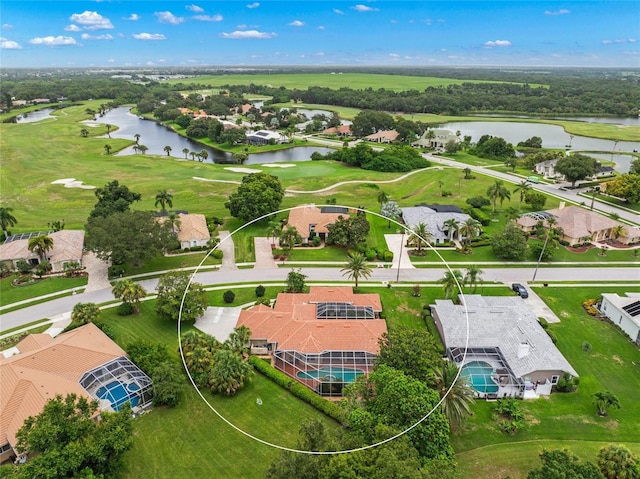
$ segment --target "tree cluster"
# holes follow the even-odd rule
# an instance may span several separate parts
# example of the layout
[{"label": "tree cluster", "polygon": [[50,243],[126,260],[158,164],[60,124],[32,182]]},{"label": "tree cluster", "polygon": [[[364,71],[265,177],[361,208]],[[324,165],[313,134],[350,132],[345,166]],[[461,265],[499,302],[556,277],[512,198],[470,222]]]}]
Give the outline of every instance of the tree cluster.
[{"label": "tree cluster", "polygon": [[313,160],[326,159],[333,160],[342,162],[348,165],[357,167],[368,170],[390,172],[406,172],[430,166],[430,162],[421,156],[419,152],[415,149],[405,145],[404,146],[394,145],[381,151],[376,151],[370,146],[364,143],[360,143],[354,147],[349,147],[322,155],[323,154],[315,153],[311,156]]},{"label": "tree cluster", "polygon": [[209,299],[202,285],[196,282],[190,282],[190,273],[183,271],[170,271],[161,277],[157,285],[156,312],[160,318],[168,320],[193,321],[202,316],[209,304]]},{"label": "tree cluster", "polygon": [[494,137],[490,135],[482,135],[479,139],[474,147],[469,152],[477,156],[484,158],[503,160],[510,158],[515,158],[515,150],[512,144],[508,143],[501,137]]},{"label": "tree cluster", "polygon": [[370,225],[363,212],[358,212],[357,215],[344,217],[340,216],[334,223],[327,226],[328,231],[328,235],[325,242],[330,245],[335,245],[350,249],[356,248],[359,244],[365,244],[370,229]]},{"label": "tree cluster", "polygon": [[264,173],[253,173],[243,177],[242,182],[237,191],[229,196],[229,200],[225,203],[225,207],[229,209],[231,215],[243,221],[248,222],[269,214],[273,213],[278,210],[284,196],[284,190],[278,178],[274,176]]}]

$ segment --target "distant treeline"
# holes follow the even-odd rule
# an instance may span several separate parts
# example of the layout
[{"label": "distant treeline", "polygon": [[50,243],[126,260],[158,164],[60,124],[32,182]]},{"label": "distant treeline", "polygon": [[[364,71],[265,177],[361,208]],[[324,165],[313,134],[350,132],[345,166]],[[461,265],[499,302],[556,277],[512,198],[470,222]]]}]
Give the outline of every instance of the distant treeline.
[{"label": "distant treeline", "polygon": [[[457,115],[471,113],[513,113],[536,114],[638,116],[640,101],[640,72],[618,72],[611,70],[553,70],[541,71],[521,69],[516,71],[507,71],[484,69],[443,69],[435,71],[415,69],[398,71],[398,74],[419,74],[488,81],[485,83],[472,83],[398,92],[384,89],[372,89],[356,90],[346,87],[335,90],[312,86],[305,90],[268,87],[264,85],[228,85],[224,87],[233,95],[252,94],[273,96],[273,103],[288,102],[292,100],[389,112],[445,114]],[[63,79],[59,71],[55,77],[19,79],[4,79],[0,84],[0,102],[5,103],[8,97],[18,100],[31,100],[36,98],[65,99],[76,101],[97,98],[113,100],[118,104],[135,103],[151,97],[157,101],[171,97],[177,91],[192,91],[211,87],[205,84],[170,84],[153,81],[138,83],[119,78],[91,75],[83,76],[76,74]],[[391,73],[387,70],[371,69],[369,73]],[[494,83],[499,81],[519,83]],[[541,84],[545,87],[530,86]]]}]

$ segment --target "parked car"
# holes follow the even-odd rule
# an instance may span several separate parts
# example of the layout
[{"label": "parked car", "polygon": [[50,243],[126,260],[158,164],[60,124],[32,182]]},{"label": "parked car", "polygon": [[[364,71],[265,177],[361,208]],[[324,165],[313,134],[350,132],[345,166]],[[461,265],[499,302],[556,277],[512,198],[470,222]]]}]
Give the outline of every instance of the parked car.
[{"label": "parked car", "polygon": [[514,283],[513,285],[512,283],[512,289],[516,294],[522,298],[527,298],[528,296],[528,292],[526,288],[522,285],[518,283]]}]

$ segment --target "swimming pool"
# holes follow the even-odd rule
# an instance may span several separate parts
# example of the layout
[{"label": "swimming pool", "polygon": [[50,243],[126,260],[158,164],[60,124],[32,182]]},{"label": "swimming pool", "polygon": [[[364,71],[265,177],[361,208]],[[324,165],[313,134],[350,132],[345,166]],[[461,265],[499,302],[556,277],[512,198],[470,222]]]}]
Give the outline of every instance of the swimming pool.
[{"label": "swimming pool", "polygon": [[461,375],[468,378],[474,388],[481,393],[496,393],[499,389],[498,385],[491,379],[494,373],[493,367],[489,364],[483,361],[472,361],[463,366],[462,369]]},{"label": "swimming pool", "polygon": [[329,367],[317,370],[299,371],[296,376],[301,379],[318,379],[322,381],[351,383],[359,376],[364,374],[363,370],[356,369],[335,367],[337,368],[327,368]]},{"label": "swimming pool", "polygon": [[127,402],[130,402],[131,406],[134,407],[138,404],[140,399],[138,394],[136,392],[141,388],[135,383],[131,383],[127,384],[120,381],[113,381],[95,391],[98,398],[108,400],[111,404],[112,408],[117,411]]}]

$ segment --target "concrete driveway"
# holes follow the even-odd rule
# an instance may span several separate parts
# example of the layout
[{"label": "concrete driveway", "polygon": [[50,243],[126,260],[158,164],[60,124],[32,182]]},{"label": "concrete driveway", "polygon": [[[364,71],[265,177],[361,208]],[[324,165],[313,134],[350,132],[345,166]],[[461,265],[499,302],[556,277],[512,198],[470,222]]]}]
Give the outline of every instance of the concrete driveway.
[{"label": "concrete driveway", "polygon": [[242,307],[209,307],[201,318],[198,318],[195,323],[195,327],[203,332],[215,337],[218,341],[223,342],[228,338],[235,328]]},{"label": "concrete driveway", "polygon": [[[529,294],[528,298],[522,300],[532,309],[533,309],[537,317],[541,317],[545,319],[548,323],[558,323],[561,321],[558,317],[546,304],[530,287],[526,287]],[[511,283],[507,285],[511,288]]]}]

